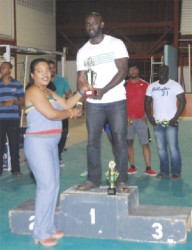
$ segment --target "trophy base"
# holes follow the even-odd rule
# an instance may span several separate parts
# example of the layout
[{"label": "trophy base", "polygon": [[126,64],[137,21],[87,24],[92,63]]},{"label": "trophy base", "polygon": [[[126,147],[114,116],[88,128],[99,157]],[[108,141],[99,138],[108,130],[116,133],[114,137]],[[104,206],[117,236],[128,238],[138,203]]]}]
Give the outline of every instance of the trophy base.
[{"label": "trophy base", "polygon": [[109,186],[108,191],[108,195],[116,195],[116,188],[114,187],[115,188],[110,188]]},{"label": "trophy base", "polygon": [[84,97],[92,97],[97,95],[97,91],[95,90],[86,90],[84,93]]}]

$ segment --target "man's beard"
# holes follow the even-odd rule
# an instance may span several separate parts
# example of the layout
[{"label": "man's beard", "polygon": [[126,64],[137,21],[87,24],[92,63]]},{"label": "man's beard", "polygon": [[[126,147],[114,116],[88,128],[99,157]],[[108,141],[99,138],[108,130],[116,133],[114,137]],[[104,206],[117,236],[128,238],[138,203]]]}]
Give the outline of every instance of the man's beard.
[{"label": "man's beard", "polygon": [[102,29],[98,28],[100,29],[97,29],[94,33],[90,32],[87,32],[88,35],[90,39],[94,39],[95,38],[100,34],[102,33]]}]

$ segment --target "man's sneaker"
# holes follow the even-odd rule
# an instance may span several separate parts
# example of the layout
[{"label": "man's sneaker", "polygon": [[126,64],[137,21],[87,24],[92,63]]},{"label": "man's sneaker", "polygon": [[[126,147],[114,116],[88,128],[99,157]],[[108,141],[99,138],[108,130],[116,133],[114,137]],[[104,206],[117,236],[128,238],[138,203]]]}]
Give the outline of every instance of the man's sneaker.
[{"label": "man's sneaker", "polygon": [[176,180],[180,179],[180,176],[178,175],[171,175],[171,179]]},{"label": "man's sneaker", "polygon": [[87,169],[83,171],[80,175],[82,177],[87,177],[88,173],[88,170]]},{"label": "man's sneaker", "polygon": [[154,170],[150,169],[149,169],[145,171],[145,175],[156,176],[157,176],[157,174]]},{"label": "man's sneaker", "polygon": [[128,174],[136,174],[137,173],[137,169],[132,167],[131,166],[128,170]]}]

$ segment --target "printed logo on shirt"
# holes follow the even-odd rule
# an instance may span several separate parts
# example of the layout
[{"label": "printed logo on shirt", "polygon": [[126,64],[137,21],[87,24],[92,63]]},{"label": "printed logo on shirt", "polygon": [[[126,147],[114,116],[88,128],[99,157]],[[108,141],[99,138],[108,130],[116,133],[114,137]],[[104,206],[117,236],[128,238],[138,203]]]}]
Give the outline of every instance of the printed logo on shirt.
[{"label": "printed logo on shirt", "polygon": [[17,90],[16,88],[12,88],[11,91],[12,91],[12,95],[15,95]]},{"label": "printed logo on shirt", "polygon": [[[95,65],[93,66],[101,64],[109,63],[114,61],[114,52],[108,52],[110,53],[106,53],[94,56],[91,57],[92,62],[92,66]],[[90,57],[86,59],[84,63],[84,65],[88,65],[90,60]]]},{"label": "printed logo on shirt", "polygon": [[162,96],[168,96],[169,94],[170,88],[168,87],[162,86],[164,87],[154,87],[152,88],[152,92],[159,92],[159,90],[162,94]]}]

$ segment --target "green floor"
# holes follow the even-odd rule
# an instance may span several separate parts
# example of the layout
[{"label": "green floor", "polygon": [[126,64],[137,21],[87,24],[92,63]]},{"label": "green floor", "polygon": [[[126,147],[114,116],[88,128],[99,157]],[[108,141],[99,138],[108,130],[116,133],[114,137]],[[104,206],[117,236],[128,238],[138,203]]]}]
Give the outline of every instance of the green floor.
[{"label": "green floor", "polygon": [[[141,204],[176,206],[183,206],[192,207],[192,172],[191,167],[192,149],[191,145],[192,137],[192,121],[181,121],[180,126],[180,142],[183,164],[182,178],[176,181],[168,179],[160,180],[153,177],[148,177],[144,175],[144,163],[141,148],[136,140],[135,149],[136,164],[138,168],[138,174],[129,178],[129,185],[137,185],[139,190],[139,198]],[[0,208],[0,250],[14,250],[12,249],[26,250],[43,249],[41,245],[35,246],[30,236],[26,235],[20,235],[12,234],[9,228],[8,213],[9,209],[14,207],[29,199],[33,199],[35,194],[35,186],[29,175],[29,171],[26,165],[22,165],[22,170],[25,175],[20,178],[13,177],[9,172],[5,172],[0,178],[0,195],[1,199]],[[138,250],[169,250],[187,250],[192,249],[192,231],[188,235],[188,242],[184,244],[172,244],[174,245],[151,243],[118,241],[114,240],[105,240],[74,238],[65,238],[59,241],[59,244],[54,249],[60,250],[64,249],[73,250],[105,250],[103,249],[118,250],[131,249]],[[86,179],[79,176],[86,166],[86,141],[68,148],[63,155],[65,166],[61,171],[61,191]],[[102,150],[103,172],[106,172],[109,160],[113,159],[110,145],[105,135],[102,136]],[[158,171],[158,159],[152,130],[151,129],[152,139],[151,147],[152,153],[152,166],[154,170]],[[105,185],[105,177],[103,174],[103,182]]]}]

